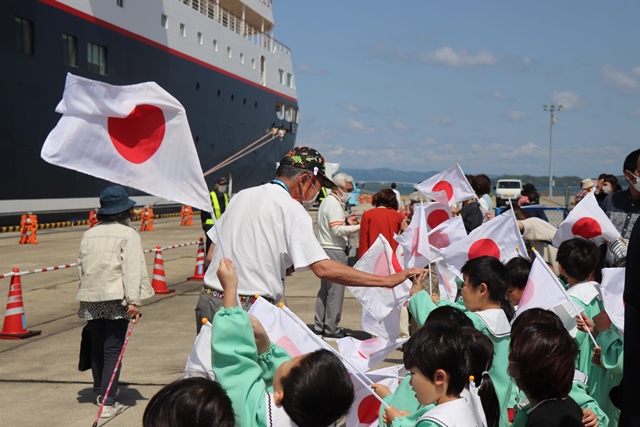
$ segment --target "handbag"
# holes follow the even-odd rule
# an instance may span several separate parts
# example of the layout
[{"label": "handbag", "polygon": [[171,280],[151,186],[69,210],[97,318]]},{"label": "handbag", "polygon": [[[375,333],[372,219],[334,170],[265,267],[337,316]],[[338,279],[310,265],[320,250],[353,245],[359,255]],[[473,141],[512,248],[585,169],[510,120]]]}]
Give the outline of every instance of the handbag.
[{"label": "handbag", "polygon": [[78,368],[79,371],[85,371],[91,369],[91,364],[92,360],[91,356],[92,352],[92,346],[91,335],[88,323],[82,328],[79,359]]}]

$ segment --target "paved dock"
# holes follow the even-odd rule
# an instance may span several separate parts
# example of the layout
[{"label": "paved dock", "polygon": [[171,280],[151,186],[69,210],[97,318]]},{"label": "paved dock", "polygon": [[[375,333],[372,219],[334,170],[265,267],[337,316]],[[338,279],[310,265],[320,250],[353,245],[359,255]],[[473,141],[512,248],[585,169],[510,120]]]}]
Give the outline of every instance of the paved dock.
[{"label": "paved dock", "polygon": [[[79,288],[76,268],[59,270],[21,276],[27,328],[42,331],[42,335],[18,341],[0,340],[0,424],[5,427],[22,426],[75,426],[88,427],[93,423],[98,409],[92,389],[91,371],[77,371],[81,331],[85,322],[77,317],[78,302],[74,299]],[[154,297],[144,302],[141,310],[143,317],[134,328],[124,356],[119,401],[130,408],[113,419],[100,421],[99,426],[141,426],[142,415],[149,399],[163,386],[181,376],[195,337],[195,306],[203,282],[186,281],[194,272],[197,253],[197,245],[163,251],[163,257],[168,287],[177,291],[171,295]],[[0,275],[16,267],[24,271],[76,262],[80,239],[87,226],[38,231],[38,245],[18,245],[19,233],[0,233]],[[307,324],[312,323],[319,280],[311,272],[295,274],[287,280],[287,304]],[[198,240],[202,233],[199,224],[189,227],[179,227],[179,217],[155,221],[155,231],[141,233],[144,249],[151,249],[157,245],[167,246]],[[345,296],[342,325],[351,329],[360,330],[361,306],[348,291]],[[0,317],[4,314],[10,279],[0,279]],[[402,353],[395,351],[383,365],[402,362]],[[146,260],[150,278],[155,255],[147,254]]]}]

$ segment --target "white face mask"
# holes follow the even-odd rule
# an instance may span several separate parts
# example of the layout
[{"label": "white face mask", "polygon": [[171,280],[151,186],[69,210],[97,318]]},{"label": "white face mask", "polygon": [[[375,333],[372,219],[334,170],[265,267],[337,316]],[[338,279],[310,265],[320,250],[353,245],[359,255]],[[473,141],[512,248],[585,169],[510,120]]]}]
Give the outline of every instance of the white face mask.
[{"label": "white face mask", "polygon": [[225,193],[227,190],[227,185],[219,185],[219,190],[221,193]]},{"label": "white face mask", "polygon": [[[314,197],[309,201],[308,201],[304,198],[306,197],[304,194],[304,189],[302,189],[302,195],[303,199],[301,203],[304,209],[308,211],[313,205],[315,202],[320,192],[321,191],[317,191]],[[315,189],[314,185],[313,187],[313,181],[312,183],[310,179],[311,187]]]},{"label": "white face mask", "polygon": [[603,186],[601,189],[601,191],[605,194],[610,194],[612,190],[613,189],[609,186]]},{"label": "white face mask", "polygon": [[633,175],[635,174],[630,173],[636,180],[635,184],[630,182],[630,183],[639,193],[640,191],[640,177],[638,176]]},{"label": "white face mask", "polygon": [[342,192],[341,196],[340,197],[342,203],[347,203],[350,199],[352,195],[352,192]]}]

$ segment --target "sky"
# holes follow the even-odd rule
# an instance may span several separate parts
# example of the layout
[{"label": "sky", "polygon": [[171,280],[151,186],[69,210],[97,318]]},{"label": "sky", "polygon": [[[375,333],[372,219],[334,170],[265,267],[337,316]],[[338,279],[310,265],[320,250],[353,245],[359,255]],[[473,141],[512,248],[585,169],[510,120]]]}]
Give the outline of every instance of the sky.
[{"label": "sky", "polygon": [[343,168],[369,169],[383,167],[408,171],[441,171],[459,162],[465,173],[549,175],[550,115],[542,106],[563,105],[553,129],[553,174],[596,178],[600,173],[622,174],[622,164],[626,155],[640,146],[640,2],[630,0],[609,2],[587,0],[578,2],[542,0],[531,2],[398,0],[394,1],[326,0],[322,1],[274,0],[275,38],[291,48],[300,113],[296,144],[317,148],[329,162],[339,162]]}]

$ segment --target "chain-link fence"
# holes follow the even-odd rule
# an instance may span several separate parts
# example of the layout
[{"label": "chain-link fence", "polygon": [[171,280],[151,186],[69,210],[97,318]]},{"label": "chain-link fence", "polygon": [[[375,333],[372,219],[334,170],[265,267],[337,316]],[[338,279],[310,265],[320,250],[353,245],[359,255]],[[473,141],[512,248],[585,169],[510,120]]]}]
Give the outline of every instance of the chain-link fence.
[{"label": "chain-link fence", "polygon": [[[567,209],[564,207],[552,207],[537,205],[532,205],[528,206],[523,206],[522,209],[527,212],[531,216],[540,218],[548,222],[552,225],[557,228],[567,216]],[[496,215],[498,215],[506,209],[501,207],[502,208],[496,208]]]}]

